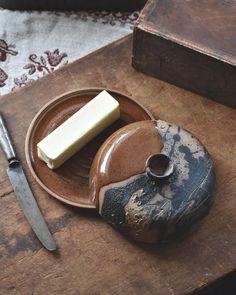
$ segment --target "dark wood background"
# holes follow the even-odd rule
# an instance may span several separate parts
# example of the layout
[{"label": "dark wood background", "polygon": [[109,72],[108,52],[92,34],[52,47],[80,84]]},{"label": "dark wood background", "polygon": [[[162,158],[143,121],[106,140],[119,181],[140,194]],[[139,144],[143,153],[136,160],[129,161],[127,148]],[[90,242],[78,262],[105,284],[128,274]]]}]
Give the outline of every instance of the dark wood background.
[{"label": "dark wood background", "polygon": [[[198,291],[235,270],[236,262],[236,238],[235,234],[236,222],[236,111],[230,108],[135,71],[131,66],[131,53],[132,41],[130,36],[114,43],[41,79],[29,86],[0,98],[0,110],[4,116],[18,154],[25,168],[36,198],[58,245],[58,253],[52,254],[45,250],[31,231],[17,203],[6,173],[7,162],[0,151],[0,294],[126,294],[159,295],[188,294]],[[183,240],[160,247],[139,245],[125,238],[104,222],[96,212],[67,206],[52,198],[39,187],[30,174],[25,162],[24,147],[25,136],[31,120],[43,105],[58,95],[71,90],[85,87],[108,87],[121,91],[142,103],[157,117],[181,126],[195,134],[207,148],[211,154],[215,164],[217,180],[215,195],[215,203],[209,214],[197,231]]]},{"label": "dark wood background", "polygon": [[36,0],[38,1],[32,0],[0,0],[0,6],[8,9],[27,10],[64,10],[68,11],[73,10],[102,10],[121,11],[119,10],[128,11],[132,11],[137,10],[142,8],[147,0],[121,0],[117,1],[105,0]]}]

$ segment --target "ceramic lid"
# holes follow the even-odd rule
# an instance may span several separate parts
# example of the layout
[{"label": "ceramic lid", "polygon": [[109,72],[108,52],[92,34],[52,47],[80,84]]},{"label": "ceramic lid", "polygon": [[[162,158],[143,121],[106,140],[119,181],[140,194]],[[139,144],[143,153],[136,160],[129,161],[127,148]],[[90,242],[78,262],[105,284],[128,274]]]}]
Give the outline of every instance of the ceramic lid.
[{"label": "ceramic lid", "polygon": [[96,206],[104,220],[111,224],[123,233],[130,236],[136,240],[146,242],[158,242],[172,238],[189,229],[192,225],[206,214],[212,202],[212,194],[214,183],[214,174],[212,161],[208,153],[201,143],[189,132],[173,124],[159,120],[132,123],[120,129],[111,135],[101,146],[94,159],[90,173],[89,191],[91,200],[96,203]]}]

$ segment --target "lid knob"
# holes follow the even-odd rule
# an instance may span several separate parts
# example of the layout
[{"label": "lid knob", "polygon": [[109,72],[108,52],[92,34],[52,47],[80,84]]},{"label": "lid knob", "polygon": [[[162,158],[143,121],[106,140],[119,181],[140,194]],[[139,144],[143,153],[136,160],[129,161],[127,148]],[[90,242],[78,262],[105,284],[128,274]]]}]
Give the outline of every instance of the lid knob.
[{"label": "lid knob", "polygon": [[147,159],[146,166],[146,171],[149,176],[154,178],[157,179],[162,180],[166,179],[172,175],[174,171],[174,165],[173,163],[167,155],[159,153],[160,154],[153,154]]}]

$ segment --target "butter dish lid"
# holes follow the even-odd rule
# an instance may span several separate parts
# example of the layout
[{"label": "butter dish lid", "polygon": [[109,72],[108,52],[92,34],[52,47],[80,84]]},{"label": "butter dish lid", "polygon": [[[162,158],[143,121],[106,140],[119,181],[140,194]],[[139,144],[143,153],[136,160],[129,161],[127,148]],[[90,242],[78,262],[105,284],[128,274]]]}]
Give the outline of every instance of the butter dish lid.
[{"label": "butter dish lid", "polygon": [[132,123],[122,128],[109,137],[100,148],[93,162],[90,174],[89,190],[91,200],[96,203],[96,206],[104,220],[125,234],[138,241],[147,242],[159,242],[171,239],[188,230],[199,220],[207,214],[213,200],[214,174],[213,164],[209,154],[199,140],[189,132],[173,124],[159,120]]}]

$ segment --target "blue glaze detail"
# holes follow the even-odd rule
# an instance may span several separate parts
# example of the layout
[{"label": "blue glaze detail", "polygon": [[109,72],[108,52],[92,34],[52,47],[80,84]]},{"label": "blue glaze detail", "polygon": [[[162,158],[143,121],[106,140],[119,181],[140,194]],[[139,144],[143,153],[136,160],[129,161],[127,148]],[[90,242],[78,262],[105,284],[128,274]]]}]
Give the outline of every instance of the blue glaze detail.
[{"label": "blue glaze detail", "polygon": [[[157,129],[162,137],[164,147],[162,152],[169,156],[175,165],[175,170],[172,176],[165,182],[154,182],[146,175],[138,175],[124,184],[120,181],[115,188],[111,188],[106,191],[101,214],[105,220],[113,225],[125,234],[130,234],[134,238],[138,240],[144,240],[139,237],[140,232],[153,235],[153,241],[161,241],[170,239],[190,229],[192,225],[207,214],[213,201],[213,192],[215,180],[213,165],[212,161],[207,151],[197,139],[190,133],[179,127],[163,121],[157,121]],[[139,222],[132,224],[130,221],[131,217],[135,221],[134,215],[141,216]],[[131,197],[139,190],[143,190],[143,192],[136,200]],[[159,122],[162,127],[159,127]],[[165,128],[163,131],[163,124]]]}]

